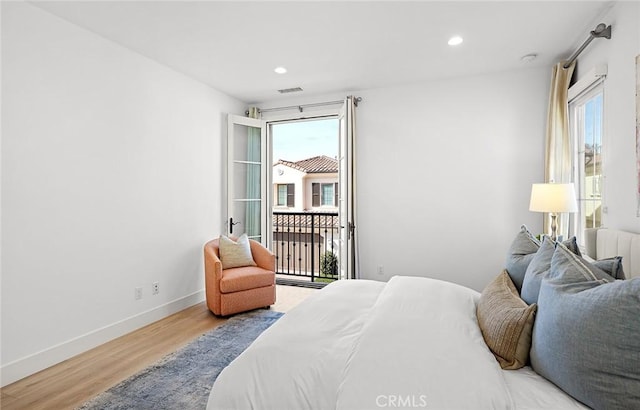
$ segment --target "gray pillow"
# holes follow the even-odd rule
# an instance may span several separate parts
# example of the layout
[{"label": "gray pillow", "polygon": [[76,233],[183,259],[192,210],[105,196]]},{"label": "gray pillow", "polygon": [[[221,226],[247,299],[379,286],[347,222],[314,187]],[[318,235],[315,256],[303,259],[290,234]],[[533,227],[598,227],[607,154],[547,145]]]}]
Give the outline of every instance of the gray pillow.
[{"label": "gray pillow", "polygon": [[562,242],[562,244],[566,246],[571,252],[578,256],[582,256],[581,252],[577,243],[577,239],[575,236],[571,238]]},{"label": "gray pillow", "polygon": [[622,256],[615,256],[615,257],[593,261],[592,264],[607,273],[614,278],[622,280],[626,279],[623,269],[622,260]]},{"label": "gray pillow", "polygon": [[542,279],[548,275],[551,264],[551,260],[555,250],[556,243],[547,236],[544,236],[540,248],[534,255],[525,272],[520,295],[523,300],[528,304],[537,303],[540,286]]},{"label": "gray pillow", "polygon": [[518,292],[520,292],[526,270],[533,257],[540,247],[540,243],[529,231],[525,225],[522,225],[518,233],[512,243],[507,255],[506,262],[506,269]]},{"label": "gray pillow", "polygon": [[558,245],[551,261],[550,277],[542,281],[538,302],[538,311],[533,331],[530,357],[532,366],[535,371],[587,406],[597,409],[640,409],[640,278],[623,281],[617,281],[601,270],[572,253],[564,245]]},{"label": "gray pillow", "polygon": [[[522,288],[520,294],[522,299],[528,304],[537,303],[541,280],[547,276],[551,267],[551,260],[556,247],[556,242],[549,237],[545,235],[539,250],[534,255],[526,270],[523,281]],[[581,255],[576,238],[574,237],[562,242],[571,252],[581,257]]]}]

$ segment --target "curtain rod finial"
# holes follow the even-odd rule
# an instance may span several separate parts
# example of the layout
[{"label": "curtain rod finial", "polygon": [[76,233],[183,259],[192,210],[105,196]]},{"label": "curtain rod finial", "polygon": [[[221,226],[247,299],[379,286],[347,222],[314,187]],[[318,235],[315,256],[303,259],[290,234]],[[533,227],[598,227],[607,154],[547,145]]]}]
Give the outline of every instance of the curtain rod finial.
[{"label": "curtain rod finial", "polygon": [[608,25],[608,27],[605,23],[601,23],[596,26],[596,27],[590,34],[594,37],[602,38],[611,39],[611,25]]}]

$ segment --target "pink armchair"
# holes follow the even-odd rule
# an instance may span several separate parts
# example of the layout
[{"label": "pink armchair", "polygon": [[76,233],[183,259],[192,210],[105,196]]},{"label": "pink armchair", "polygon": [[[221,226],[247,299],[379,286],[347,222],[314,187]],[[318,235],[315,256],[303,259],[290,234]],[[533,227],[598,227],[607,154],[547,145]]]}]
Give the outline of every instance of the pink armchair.
[{"label": "pink armchair", "polygon": [[205,286],[207,306],[216,315],[225,316],[262,307],[267,307],[275,303],[276,298],[275,285],[275,257],[271,252],[258,242],[253,240],[249,241],[253,258],[257,266],[249,266],[233,268],[223,270],[219,255],[219,240],[215,239],[205,244],[204,249],[205,273]]}]

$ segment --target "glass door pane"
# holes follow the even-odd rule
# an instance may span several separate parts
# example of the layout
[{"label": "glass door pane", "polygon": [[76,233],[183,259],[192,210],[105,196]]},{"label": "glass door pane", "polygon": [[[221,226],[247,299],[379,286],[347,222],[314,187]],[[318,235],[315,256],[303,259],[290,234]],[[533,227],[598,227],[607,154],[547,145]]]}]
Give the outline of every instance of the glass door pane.
[{"label": "glass door pane", "polygon": [[246,233],[252,239],[264,242],[264,212],[266,211],[264,177],[266,171],[264,142],[265,142],[263,122],[255,119],[230,115],[228,125],[228,139],[227,196],[228,200],[227,233],[236,236]]}]

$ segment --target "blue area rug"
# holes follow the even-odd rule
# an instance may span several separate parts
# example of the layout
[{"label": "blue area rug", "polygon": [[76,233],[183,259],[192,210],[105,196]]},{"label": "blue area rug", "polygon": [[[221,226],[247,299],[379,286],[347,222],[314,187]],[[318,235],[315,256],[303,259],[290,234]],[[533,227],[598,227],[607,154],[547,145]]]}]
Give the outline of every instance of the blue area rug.
[{"label": "blue area rug", "polygon": [[216,378],[225,367],[251,344],[260,334],[281,317],[282,313],[266,310],[257,310],[234,316],[221,325],[135,375],[129,378],[84,404],[80,409],[84,410],[111,409],[162,409],[173,410],[177,409],[190,410],[205,409],[211,388]]}]

